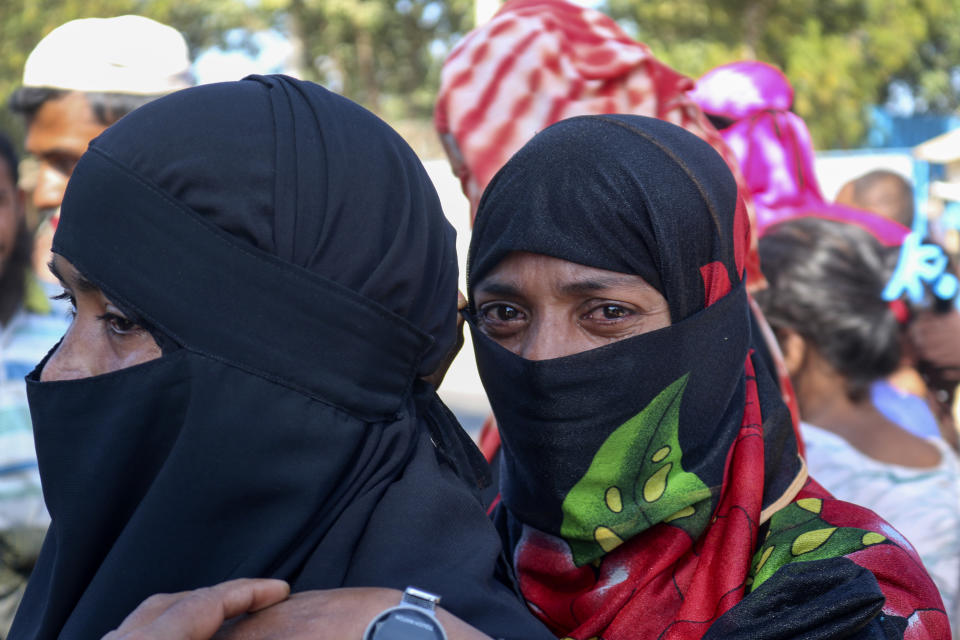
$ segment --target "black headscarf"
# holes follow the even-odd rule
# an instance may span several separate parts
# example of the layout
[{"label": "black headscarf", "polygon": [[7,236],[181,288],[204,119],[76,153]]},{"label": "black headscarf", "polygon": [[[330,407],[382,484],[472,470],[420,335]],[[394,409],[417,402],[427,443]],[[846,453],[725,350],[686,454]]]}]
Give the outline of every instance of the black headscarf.
[{"label": "black headscarf", "polygon": [[719,154],[693,134],[664,121],[636,116],[584,116],[561,121],[532,138],[495,176],[480,202],[468,262],[468,293],[512,251],[526,251],[616,272],[640,275],[664,295],[670,308],[671,326],[564,357],[532,362],[506,350],[478,329],[473,332],[478,366],[503,438],[499,518],[526,598],[556,634],[574,637],[658,637],[679,620],[698,620],[699,637],[710,623],[704,611],[724,610],[714,598],[743,583],[754,551],[758,528],[774,509],[793,498],[806,478],[789,416],[752,328],[742,271],[748,242],[747,218],[733,178]]},{"label": "black headscarf", "polygon": [[[481,204],[485,215],[475,222],[467,270],[471,283],[477,282],[513,250],[537,253],[616,272],[638,274],[666,297],[674,323],[706,307],[700,267],[713,261],[723,266],[731,283],[740,281],[746,241],[744,220],[736,220],[737,187],[722,158],[709,145],[683,129],[654,118],[615,115],[574,117],[552,127],[526,145],[492,181]],[[598,153],[614,162],[597,160]],[[681,215],[695,210],[703,215]]]},{"label": "black headscarf", "polygon": [[[493,179],[480,203],[468,257],[468,292],[511,251],[532,252],[611,271],[640,275],[664,295],[670,308],[671,327],[581,353],[545,361],[529,361],[509,353],[482,334],[475,341],[480,372],[498,420],[504,445],[501,485],[504,504],[524,522],[558,534],[560,530],[560,502],[587,468],[604,439],[676,380],[688,375],[680,416],[679,442],[687,469],[693,471],[718,496],[729,448],[739,430],[744,404],[744,361],[749,353],[764,350],[752,333],[743,276],[744,257],[748,243],[745,213],[733,178],[720,155],[698,137],[674,125],[651,117],[610,115],[574,117],[547,128],[516,154]],[[789,419],[772,378],[766,370],[760,378],[771,387],[761,398],[770,424],[769,474],[764,491],[764,504],[775,502],[799,473],[800,465]]]},{"label": "black headscarf", "polygon": [[937,638],[949,635],[941,601],[910,545],[886,523],[865,509],[835,500],[806,475],[790,418],[748,303],[743,277],[748,235],[745,211],[731,175],[719,155],[698,137],[666,122],[637,116],[586,116],[561,121],[538,134],[499,171],[480,202],[470,249],[468,292],[511,251],[534,252],[593,267],[642,276],[662,293],[670,306],[670,326],[567,356],[532,362],[504,348],[481,331],[473,331],[478,367],[500,428],[503,446],[501,501],[496,517],[510,550],[522,590],[533,610],[557,635],[580,639],[693,638],[902,637],[906,627]]},{"label": "black headscarf", "polygon": [[499,545],[475,494],[478,454],[421,375],[431,372],[454,343],[456,303],[454,238],[429,180],[412,151],[388,126],[356,104],[311,84],[275,75],[193,88],[162,98],[133,112],[92,142],[70,180],[53,249],[157,336],[165,355],[136,367],[75,381],[39,382],[39,368],[28,381],[41,474],[52,525],[14,626],[11,638],[100,638],[151,593],[185,590],[240,576],[287,578],[296,590],[351,586],[419,587],[442,595],[442,605],[491,635],[526,638],[546,635],[517,599],[503,568]]}]

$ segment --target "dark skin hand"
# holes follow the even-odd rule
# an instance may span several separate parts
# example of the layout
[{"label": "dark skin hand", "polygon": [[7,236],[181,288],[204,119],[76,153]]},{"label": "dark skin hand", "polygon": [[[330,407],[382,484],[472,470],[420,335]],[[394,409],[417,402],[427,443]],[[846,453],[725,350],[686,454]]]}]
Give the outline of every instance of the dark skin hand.
[{"label": "dark skin hand", "polygon": [[942,376],[960,382],[960,311],[952,309],[946,313],[922,312],[915,317],[910,326],[910,336],[916,349],[918,359],[926,362],[939,370]]},{"label": "dark skin hand", "polygon": [[104,636],[103,640],[205,640],[211,638],[224,621],[246,613],[254,612],[284,600],[289,595],[289,586],[285,581],[268,579],[238,579],[195,590],[171,594],[157,594],[147,599],[125,619],[119,628]]},{"label": "dark skin hand", "polygon": [[[381,612],[400,603],[402,593],[396,589],[370,587],[310,591],[289,595],[289,587],[285,581],[267,579],[239,579],[200,589],[172,594],[158,594],[150,597],[125,619],[118,629],[106,635],[102,640],[263,640],[361,640],[368,625]],[[490,640],[490,638],[439,607],[435,612],[450,640]]]},{"label": "dark skin hand", "polygon": [[[400,591],[386,588],[367,587],[311,591],[294,594],[284,601],[271,607],[228,623],[214,636],[215,640],[360,640],[371,620],[384,610],[398,605],[402,596]],[[437,608],[437,617],[450,640],[491,640],[487,636],[444,610]]]}]

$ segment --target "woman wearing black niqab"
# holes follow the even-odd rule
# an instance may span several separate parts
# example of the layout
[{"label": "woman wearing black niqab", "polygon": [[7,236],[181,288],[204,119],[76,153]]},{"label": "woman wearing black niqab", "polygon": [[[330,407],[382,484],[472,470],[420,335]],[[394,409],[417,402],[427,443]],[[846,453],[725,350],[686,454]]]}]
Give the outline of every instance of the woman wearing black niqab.
[{"label": "woman wearing black niqab", "polygon": [[128,331],[134,322],[155,337],[163,355],[131,367],[59,376],[78,339],[70,333],[28,379],[40,470],[52,524],[10,638],[100,638],[150,594],[185,590],[241,576],[283,577],[295,591],[349,586],[418,587],[440,595],[444,607],[492,636],[529,638],[547,635],[520,603],[503,573],[499,543],[476,497],[478,455],[423,377],[433,371],[454,344],[456,308],[454,233],[443,217],[435,192],[415,155],[389,127],[359,106],[311,84],[273,75],[188,89],[141,107],[92,142],[70,180],[54,245],[56,256],[123,312],[122,318],[102,316],[105,331]]},{"label": "woman wearing black niqab", "polygon": [[746,208],[724,159],[698,136],[665,121],[630,114],[570,117],[541,131],[507,162],[486,188],[478,208],[468,259],[470,321],[478,369],[502,435],[501,498],[495,512],[523,593],[535,614],[559,637],[572,640],[854,638],[942,639],[951,637],[941,598],[909,542],[869,509],[835,499],[808,476],[791,419],[749,304],[745,276],[750,241]]}]

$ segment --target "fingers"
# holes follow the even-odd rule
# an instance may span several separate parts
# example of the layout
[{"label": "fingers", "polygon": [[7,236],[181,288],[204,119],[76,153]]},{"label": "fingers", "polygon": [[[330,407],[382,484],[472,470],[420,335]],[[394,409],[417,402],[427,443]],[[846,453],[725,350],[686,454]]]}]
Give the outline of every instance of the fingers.
[{"label": "fingers", "polygon": [[214,593],[214,598],[219,598],[223,605],[224,619],[228,619],[244,613],[256,611],[280,602],[288,597],[290,590],[289,584],[281,580],[265,579],[238,579],[209,587]]},{"label": "fingers", "polygon": [[116,630],[106,635],[102,640],[117,640],[126,636],[124,634],[140,628],[148,624],[161,615],[180,598],[192,592],[183,592],[171,594],[156,594],[146,599],[132,612],[128,615]]},{"label": "fingers", "polygon": [[105,636],[103,640],[208,640],[227,619],[246,613],[259,610],[284,600],[289,594],[289,586],[285,581],[268,579],[237,579],[205,588],[171,594],[157,594],[144,601],[123,623],[117,630]]}]

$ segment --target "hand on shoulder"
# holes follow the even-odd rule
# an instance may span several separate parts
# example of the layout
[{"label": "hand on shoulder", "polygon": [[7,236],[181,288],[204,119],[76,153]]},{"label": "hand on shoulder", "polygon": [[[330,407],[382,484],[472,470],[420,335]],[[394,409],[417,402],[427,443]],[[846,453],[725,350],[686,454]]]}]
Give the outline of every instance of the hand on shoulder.
[{"label": "hand on shoulder", "polygon": [[[216,636],[214,640],[266,640],[270,639],[299,640],[361,640],[368,625],[380,613],[399,604],[404,593],[395,589],[371,587],[308,591],[294,594],[283,602],[226,624]],[[491,640],[488,636],[446,611],[438,607],[436,611],[437,618],[443,627],[449,640]]]},{"label": "hand on shoulder", "polygon": [[119,628],[106,635],[102,640],[208,640],[225,621],[245,613],[254,612],[284,600],[289,594],[289,586],[285,581],[269,579],[237,579],[212,586],[178,593],[153,595],[138,606],[123,622]]},{"label": "hand on shoulder", "polygon": [[[284,581],[264,579],[239,579],[200,589],[172,594],[157,594],[147,599],[114,631],[105,636],[103,640],[260,640],[276,639],[293,640],[360,640],[371,620],[385,610],[399,604],[403,593],[395,589],[372,587],[317,590],[289,595],[289,587]],[[449,640],[490,640],[487,636],[439,607],[436,616],[446,631]]]}]

